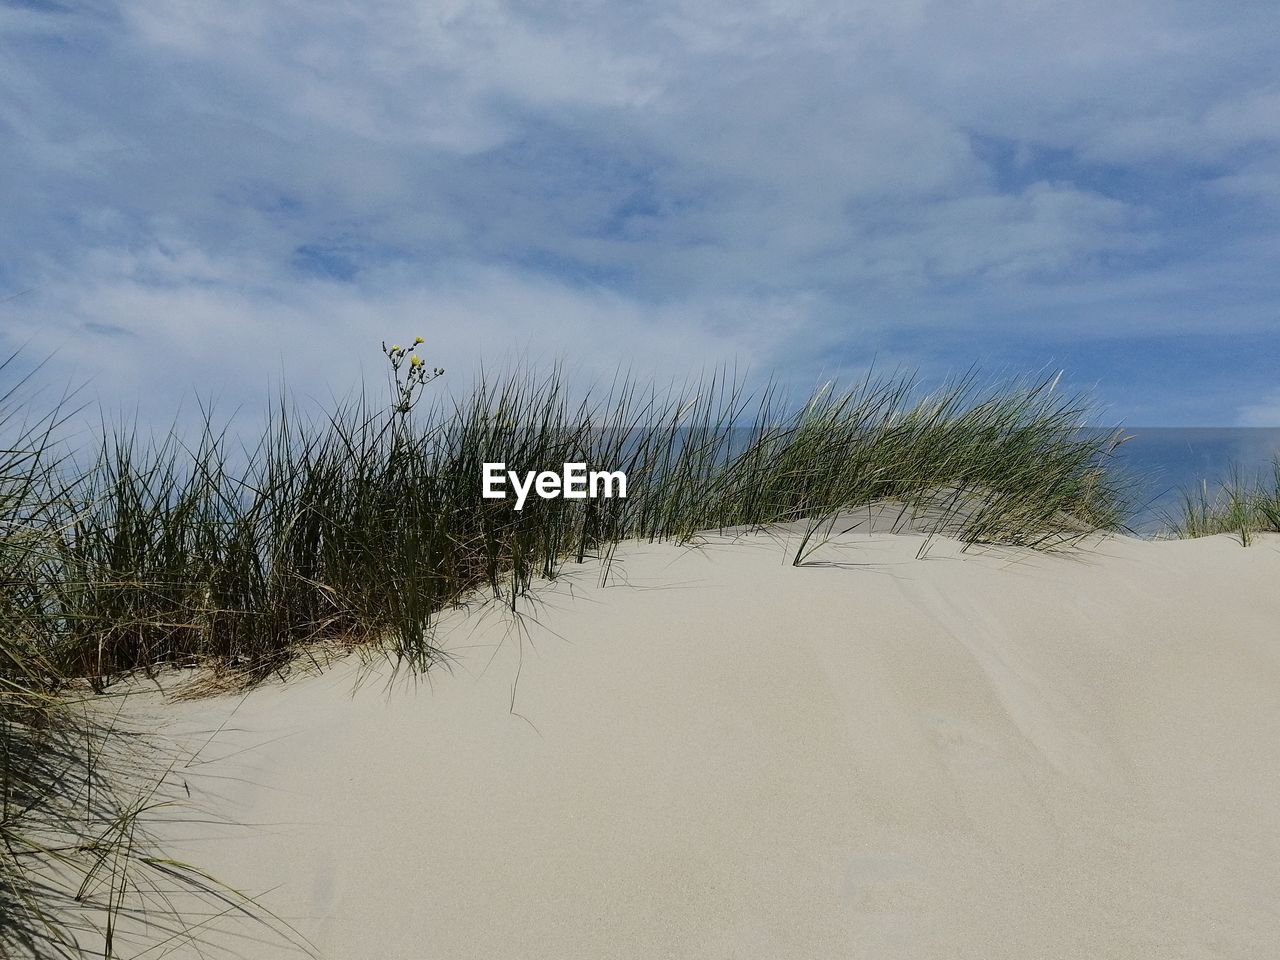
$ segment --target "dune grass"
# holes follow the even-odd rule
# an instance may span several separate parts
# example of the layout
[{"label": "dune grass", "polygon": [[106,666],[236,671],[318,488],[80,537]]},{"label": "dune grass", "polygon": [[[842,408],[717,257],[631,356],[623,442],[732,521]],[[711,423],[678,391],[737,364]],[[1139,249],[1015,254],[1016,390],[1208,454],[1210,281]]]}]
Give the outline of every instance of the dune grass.
[{"label": "dune grass", "polygon": [[[563,563],[605,553],[623,539],[685,539],[703,530],[812,518],[881,499],[932,507],[964,541],[1043,545],[1121,524],[1126,505],[1105,463],[1119,436],[1080,436],[1082,406],[1043,383],[983,392],[971,377],[923,397],[910,379],[868,380],[843,393],[827,388],[798,405],[773,388],[748,396],[737,382],[716,375],[687,389],[661,391],[623,380],[601,394],[576,400],[558,374],[478,383],[468,396],[412,410],[359,400],[317,423],[280,404],[261,440],[245,450],[209,426],[190,448],[172,436],[146,443],[133,432],[108,435],[93,460],[70,474],[58,470],[58,494],[45,495],[36,525],[50,533],[51,557],[31,581],[50,632],[40,642],[60,675],[84,678],[100,689],[124,674],[162,664],[206,664],[262,675],[314,641],[378,642],[419,667],[431,661],[430,627],[434,614],[481,588],[512,603],[536,577],[554,577]],[[480,499],[482,464],[493,460],[519,470],[557,468],[567,461],[628,474],[629,497],[609,500],[530,499],[521,512],[508,500]]]},{"label": "dune grass", "polygon": [[[72,956],[84,929],[82,909],[100,905],[100,940],[112,944],[122,878],[127,877],[135,827],[142,807],[131,805],[112,781],[120,738],[65,690],[66,678],[58,665],[41,587],[54,560],[52,532],[37,519],[49,509],[50,480],[59,466],[48,459],[49,440],[57,424],[57,413],[23,423],[13,402],[16,386],[0,398],[0,427],[12,445],[0,452],[0,956]],[[9,370],[13,357],[0,363],[0,374]]]},{"label": "dune grass", "polygon": [[1206,481],[1196,488],[1182,490],[1180,513],[1166,520],[1166,527],[1174,537],[1191,538],[1227,533],[1239,537],[1243,545],[1249,546],[1257,533],[1280,533],[1280,459],[1273,461],[1271,478],[1249,478],[1237,467],[1230,471],[1225,481],[1213,489]]},{"label": "dune grass", "polygon": [[[77,674],[68,671],[67,645],[76,635],[49,586],[67,575],[65,523],[88,505],[72,501],[62,479],[78,477],[67,461],[58,461],[52,440],[63,408],[24,422],[24,409],[13,401],[20,382],[0,396],[0,434],[8,439],[0,454],[0,958],[117,956],[121,922],[152,946],[201,938],[200,927],[174,906],[174,895],[189,894],[187,906],[212,904],[216,911],[241,911],[266,924],[281,942],[301,943],[291,930],[248,898],[191,865],[167,858],[148,835],[147,819],[172,803],[172,761],[157,753],[156,744],[121,726],[102,698],[90,696]],[[0,376],[12,369],[12,357],[0,360]]]},{"label": "dune grass", "polygon": [[[390,403],[359,397],[317,420],[281,401],[254,442],[246,445],[211,422],[189,443],[175,433],[153,439],[133,430],[105,430],[93,449],[66,450],[53,440],[57,414],[5,434],[21,438],[0,456],[0,738],[4,767],[0,894],[5,915],[25,918],[1,949],[72,948],[43,901],[51,889],[37,864],[76,868],[90,877],[127,842],[139,809],[111,802],[110,779],[94,761],[96,731],[67,693],[84,687],[98,693],[133,673],[171,665],[200,666],[250,682],[268,675],[317,642],[373,646],[420,670],[437,658],[431,632],[434,616],[478,591],[514,605],[537,577],[555,577],[567,564],[604,556],[624,539],[687,540],[701,531],[805,520],[814,528],[846,509],[885,500],[928,512],[943,531],[964,540],[1046,547],[1122,526],[1128,507],[1124,485],[1108,468],[1121,435],[1081,431],[1089,407],[1050,381],[984,386],[972,375],[925,394],[911,377],[869,378],[844,391],[826,387],[799,402],[773,386],[751,393],[735,378],[717,374],[683,388],[660,389],[625,378],[584,397],[556,374],[479,381],[461,398],[421,402],[420,388],[433,377],[402,351]],[[516,470],[556,469],[568,461],[627,473],[629,497],[597,500],[529,499],[523,510],[480,496],[482,464],[497,460]],[[55,855],[34,851],[31,825],[84,817],[83,792],[100,780],[92,823],[114,825],[95,843],[72,844]]]}]

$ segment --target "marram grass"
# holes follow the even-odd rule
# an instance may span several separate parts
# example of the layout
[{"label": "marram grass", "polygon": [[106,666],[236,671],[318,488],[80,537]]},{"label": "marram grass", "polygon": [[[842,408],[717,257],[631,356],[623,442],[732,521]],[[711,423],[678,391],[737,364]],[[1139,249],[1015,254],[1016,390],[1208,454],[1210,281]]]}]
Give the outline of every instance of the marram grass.
[{"label": "marram grass", "polygon": [[[47,561],[30,578],[42,630],[39,645],[59,671],[103,687],[122,675],[163,664],[202,664],[260,673],[278,667],[302,646],[321,640],[387,642],[396,655],[423,666],[431,660],[430,627],[435,614],[480,588],[512,601],[537,577],[554,577],[565,563],[604,553],[623,539],[685,539],[700,531],[825,516],[842,509],[884,499],[939,508],[961,540],[1040,546],[1122,524],[1126,504],[1105,463],[1119,436],[1081,435],[1082,406],[1043,383],[983,394],[970,378],[921,398],[909,379],[868,380],[845,392],[825,388],[798,406],[774,389],[752,396],[718,375],[686,390],[661,391],[624,380],[602,395],[575,400],[558,375],[479,382],[465,399],[407,411],[359,401],[318,422],[300,419],[282,404],[261,441],[232,460],[228,437],[211,428],[190,448],[172,437],[146,443],[130,432],[108,435],[90,463],[57,474],[58,496],[47,495],[32,522],[47,538]],[[530,499],[523,510],[479,496],[483,463],[497,460],[524,471],[583,461],[591,469],[626,471],[630,496],[611,500]]]},{"label": "marram grass", "polygon": [[[797,403],[777,387],[749,393],[738,380],[717,374],[685,388],[661,389],[626,378],[583,398],[556,373],[478,381],[463,398],[421,402],[420,387],[433,377],[407,348],[391,346],[395,385],[391,402],[358,399],[319,419],[302,417],[282,400],[259,437],[246,447],[208,421],[199,437],[147,439],[130,430],[104,431],[93,449],[57,455],[49,418],[17,432],[23,439],[0,457],[0,747],[4,752],[4,848],[0,849],[0,891],[10,952],[56,944],[75,954],[43,903],[42,857],[23,855],[24,829],[65,805],[97,775],[80,716],[68,705],[66,690],[83,685],[100,692],[122,677],[168,665],[197,665],[251,680],[279,669],[312,643],[374,644],[418,669],[435,660],[430,628],[437,613],[480,591],[513,605],[533,581],[591,557],[605,557],[623,539],[686,540],[701,531],[805,520],[814,528],[852,507],[888,500],[935,517],[939,529],[966,541],[1045,547],[1122,526],[1128,507],[1124,484],[1108,467],[1121,435],[1082,430],[1089,408],[1048,381],[984,388],[972,375],[925,394],[910,377],[869,378],[844,391],[828,386]],[[482,463],[500,461],[518,470],[558,469],[566,461],[627,473],[626,499],[529,499],[522,510],[481,496]],[[87,869],[125,841],[119,830],[90,851]],[[31,772],[62,755],[71,773]],[[127,804],[111,823],[132,823]]]},{"label": "marram grass", "polygon": [[1191,538],[1221,534],[1237,535],[1243,545],[1249,546],[1257,533],[1280,533],[1280,457],[1273,462],[1271,477],[1253,479],[1246,476],[1240,468],[1233,468],[1220,486],[1212,489],[1206,480],[1199,487],[1183,490],[1179,513],[1166,521],[1166,527],[1176,537]]},{"label": "marram grass", "polygon": [[[118,726],[109,710],[88,698],[79,677],[68,671],[67,645],[75,634],[51,587],[68,574],[66,548],[70,529],[61,526],[92,505],[76,500],[64,477],[78,486],[82,477],[55,456],[51,439],[59,424],[58,411],[24,422],[13,389],[0,395],[0,435],[7,439],[0,452],[0,957],[120,957],[120,926],[129,928],[127,955],[164,955],[177,940],[201,942],[201,919],[186,914],[190,909],[243,912],[266,925],[279,941],[307,950],[307,945],[254,901],[194,867],[165,857],[148,836],[146,820],[171,803],[175,785],[165,758],[155,746]],[[156,954],[138,947],[137,931],[145,931],[144,941]],[[12,357],[0,361],[0,376],[12,369]],[[186,911],[174,909],[174,896],[184,897]]]}]

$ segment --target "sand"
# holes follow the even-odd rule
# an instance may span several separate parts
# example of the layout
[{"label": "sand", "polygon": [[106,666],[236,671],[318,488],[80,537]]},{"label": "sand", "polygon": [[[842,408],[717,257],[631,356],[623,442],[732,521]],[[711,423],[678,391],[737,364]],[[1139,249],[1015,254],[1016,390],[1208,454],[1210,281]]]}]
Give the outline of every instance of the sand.
[{"label": "sand", "polygon": [[[174,704],[143,694],[130,707],[194,757],[177,771],[191,795],[179,820],[156,827],[172,853],[259,897],[328,958],[690,958],[910,958],[1255,958],[1280,954],[1280,538],[1263,536],[1247,550],[1229,536],[1159,544],[1114,536],[1059,556],[1001,548],[963,552],[950,540],[857,531],[823,547],[799,568],[788,536],[709,537],[696,546],[624,545],[605,587],[594,563],[542,587],[516,618],[493,605],[449,614],[437,637],[454,661],[417,682],[350,660],[239,696]],[[204,926],[205,956],[298,956],[263,928],[230,913]]]}]

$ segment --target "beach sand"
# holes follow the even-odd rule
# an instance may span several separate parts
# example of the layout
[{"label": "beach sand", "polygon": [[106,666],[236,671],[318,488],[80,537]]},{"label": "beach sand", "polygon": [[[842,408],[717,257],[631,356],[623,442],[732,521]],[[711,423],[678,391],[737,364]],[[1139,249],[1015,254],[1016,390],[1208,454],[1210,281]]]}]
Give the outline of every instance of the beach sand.
[{"label": "beach sand", "polygon": [[[1112,536],[1057,555],[860,530],[837,538],[794,567],[795,531],[769,536],[708,536],[694,546],[623,544],[602,587],[600,564],[573,565],[517,611],[486,604],[442,618],[437,638],[452,661],[417,679],[352,659],[241,695],[172,704],[142,693],[127,708],[180,750],[184,806],[154,828],[170,852],[255,895],[329,958],[636,958],[863,958],[915,960],[930,958],[1255,958],[1280,954],[1280,537],[1262,536],[1247,550],[1230,537],[1156,543]],[[230,911],[202,928],[206,956],[295,956],[266,929]]]}]

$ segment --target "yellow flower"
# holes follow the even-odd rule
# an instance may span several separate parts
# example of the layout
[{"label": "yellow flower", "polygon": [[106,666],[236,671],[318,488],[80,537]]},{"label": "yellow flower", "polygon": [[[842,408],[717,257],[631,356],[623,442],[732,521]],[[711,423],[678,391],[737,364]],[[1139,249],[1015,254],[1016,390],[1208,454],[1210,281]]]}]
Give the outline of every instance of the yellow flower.
[{"label": "yellow flower", "polygon": [[415,367],[419,366],[423,363],[421,357],[415,355],[411,359],[411,365]]},{"label": "yellow flower", "polygon": [[396,344],[392,344],[391,349],[394,352],[399,351],[402,349],[400,345]]},{"label": "yellow flower", "polygon": [[423,337],[419,336],[415,338],[414,345],[419,345],[425,342]]}]

